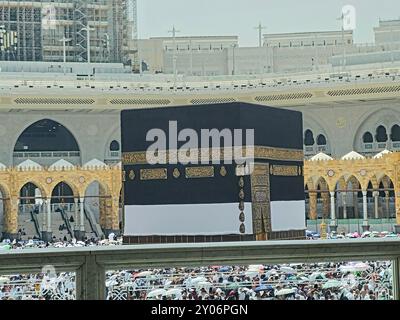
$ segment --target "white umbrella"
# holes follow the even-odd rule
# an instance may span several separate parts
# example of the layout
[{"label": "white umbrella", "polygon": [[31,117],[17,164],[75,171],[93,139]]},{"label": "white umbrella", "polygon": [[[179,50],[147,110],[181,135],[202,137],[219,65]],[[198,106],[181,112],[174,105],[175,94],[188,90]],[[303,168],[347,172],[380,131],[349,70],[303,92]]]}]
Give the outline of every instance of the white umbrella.
[{"label": "white umbrella", "polygon": [[328,289],[341,287],[342,285],[343,284],[339,281],[335,280],[330,280],[326,282],[322,287],[324,289]]},{"label": "white umbrella", "polygon": [[4,277],[0,277],[0,283],[4,283],[9,281],[10,279],[7,277],[6,277],[2,276]]},{"label": "white umbrella", "polygon": [[204,277],[200,276],[198,277],[197,277],[193,279],[192,278],[190,282],[191,284],[192,285],[196,284],[200,282],[205,282],[208,280]]},{"label": "white umbrella", "polygon": [[181,296],[182,294],[182,290],[177,288],[172,288],[174,289],[171,289],[167,291],[166,290],[165,296],[170,296],[174,295],[177,296]]},{"label": "white umbrella", "polygon": [[199,289],[203,288],[208,290],[211,286],[212,284],[210,282],[204,281],[206,282],[198,282],[196,285],[197,288]]},{"label": "white umbrella", "polygon": [[298,277],[299,284],[300,283],[305,283],[309,281],[309,280],[310,279],[305,276],[302,276]]},{"label": "white umbrella", "polygon": [[118,282],[115,280],[108,280],[110,281],[106,281],[106,287],[110,287],[116,285]]},{"label": "white umbrella", "polygon": [[350,272],[365,271],[371,268],[370,267],[368,264],[362,263],[355,263],[357,264],[344,265],[339,268],[341,272]]},{"label": "white umbrella", "polygon": [[264,266],[262,265],[249,265],[249,266],[248,270],[251,271],[256,271],[263,270],[264,268]]},{"label": "white umbrella", "polygon": [[319,277],[325,278],[325,275],[323,273],[319,272],[316,272],[312,273],[309,277],[310,281],[314,281]]},{"label": "white umbrella", "polygon": [[258,275],[259,273],[258,271],[254,271],[248,270],[250,271],[245,272],[245,275],[253,278],[254,277]]},{"label": "white umbrella", "polygon": [[147,298],[151,298],[165,295],[166,292],[168,292],[164,289],[157,289],[152,291],[147,294]]},{"label": "white umbrella", "polygon": [[167,289],[169,288],[172,283],[172,281],[171,280],[167,280],[164,285],[164,288]]},{"label": "white umbrella", "polygon": [[276,292],[275,295],[275,296],[279,296],[284,295],[292,294],[296,291],[295,290],[294,288],[285,288],[287,289],[282,289]]},{"label": "white umbrella", "polygon": [[142,272],[141,272],[137,274],[136,273],[136,277],[146,277],[152,275],[152,272],[150,271],[144,271]]},{"label": "white umbrella", "polygon": [[285,273],[289,274],[298,273],[291,267],[281,267],[280,270]]},{"label": "white umbrella", "polygon": [[124,287],[133,287],[137,285],[133,282],[125,282],[121,285]]},{"label": "white umbrella", "polygon": [[361,271],[365,271],[371,268],[371,266],[365,263],[361,262],[360,263],[356,263],[355,266],[357,268]]}]

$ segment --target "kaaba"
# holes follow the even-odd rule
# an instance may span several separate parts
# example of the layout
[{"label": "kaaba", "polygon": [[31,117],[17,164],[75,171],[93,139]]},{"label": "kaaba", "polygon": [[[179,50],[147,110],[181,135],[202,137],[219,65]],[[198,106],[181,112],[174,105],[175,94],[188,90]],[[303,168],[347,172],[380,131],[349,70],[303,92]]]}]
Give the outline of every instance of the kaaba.
[{"label": "kaaba", "polygon": [[305,199],[304,195],[302,117],[300,112],[240,102],[206,105],[197,105],[121,111],[121,132],[122,148],[124,216],[123,223],[124,243],[132,244],[269,240],[276,239],[302,239],[305,235]]}]

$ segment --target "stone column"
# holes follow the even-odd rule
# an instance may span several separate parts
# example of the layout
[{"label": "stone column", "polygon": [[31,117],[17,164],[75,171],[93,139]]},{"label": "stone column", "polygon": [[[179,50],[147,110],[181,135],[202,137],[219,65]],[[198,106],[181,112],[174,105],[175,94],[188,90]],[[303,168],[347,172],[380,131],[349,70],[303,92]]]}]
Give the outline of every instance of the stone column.
[{"label": "stone column", "polygon": [[51,219],[52,221],[51,213],[52,215],[51,208],[51,200],[49,199],[47,199],[47,222],[46,231],[48,232],[52,232]]},{"label": "stone column", "polygon": [[362,227],[363,231],[368,231],[370,227],[369,225],[368,218],[367,198],[367,191],[362,190],[363,198],[363,223]]},{"label": "stone column", "polygon": [[329,192],[322,192],[321,194],[323,205],[323,216],[324,218],[328,218],[329,214],[329,203],[330,197]]},{"label": "stone column", "polygon": [[77,230],[79,230],[78,215],[78,207],[79,203],[78,198],[74,198],[74,228],[73,226],[74,231]]},{"label": "stone column", "polygon": [[52,236],[51,217],[51,198],[48,198],[44,200],[44,211],[43,215],[44,221],[44,227],[42,231],[42,240],[48,242],[52,242]]},{"label": "stone column", "polygon": [[353,194],[353,198],[354,214],[354,218],[358,218],[358,192],[354,192]]},{"label": "stone column", "polygon": [[80,231],[85,232],[85,223],[84,206],[84,199],[82,196],[80,199]]},{"label": "stone column", "polygon": [[347,193],[345,192],[343,192],[342,195],[343,212],[343,218],[346,219],[347,219],[347,200],[346,202]]},{"label": "stone column", "polygon": [[15,197],[11,197],[11,199],[7,199],[3,200],[4,205],[3,207],[4,225],[2,234],[2,238],[12,240],[17,239],[18,235],[18,213],[19,203],[18,196],[13,196]]},{"label": "stone column", "polygon": [[337,222],[335,212],[335,192],[330,192],[331,202],[331,216],[330,227],[330,231],[336,231],[337,229]]},{"label": "stone column", "polygon": [[396,233],[400,233],[400,193],[396,188],[395,191],[395,200],[396,216],[396,220],[395,231]]},{"label": "stone column", "polygon": [[378,202],[379,198],[379,193],[378,191],[374,191],[373,193],[374,201],[374,207],[375,219],[379,219],[379,206]]},{"label": "stone column", "polygon": [[390,204],[389,191],[385,191],[385,207],[386,215],[389,219],[390,215]]},{"label": "stone column", "polygon": [[100,195],[99,204],[99,223],[102,229],[105,229],[106,227],[106,202],[104,198],[104,195]]},{"label": "stone column", "polygon": [[113,198],[107,198],[106,201],[106,227],[104,230],[105,235],[107,236],[111,233],[113,233],[118,236],[120,234],[119,225],[119,200],[118,196]]},{"label": "stone column", "polygon": [[[77,213],[75,228],[74,233],[75,238],[79,240],[83,240],[85,237],[85,226],[84,221],[85,223],[84,208],[84,199],[82,196],[79,200],[79,211],[80,211],[79,216],[79,218]],[[76,199],[76,202],[78,202],[78,199]]]},{"label": "stone column", "polygon": [[309,195],[309,219],[314,220],[316,220],[318,215],[317,214],[317,193],[315,192],[310,192]]}]

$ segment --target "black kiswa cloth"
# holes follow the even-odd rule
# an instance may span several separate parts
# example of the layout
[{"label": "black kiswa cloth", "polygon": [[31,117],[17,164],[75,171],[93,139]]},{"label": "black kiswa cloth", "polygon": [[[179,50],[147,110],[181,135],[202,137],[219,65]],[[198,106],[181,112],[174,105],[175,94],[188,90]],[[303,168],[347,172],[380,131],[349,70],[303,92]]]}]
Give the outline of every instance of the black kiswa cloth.
[{"label": "black kiswa cloth", "polygon": [[[302,134],[302,116],[299,112],[245,103],[225,103],[224,104],[172,107],[137,110],[126,110],[121,112],[122,144],[123,155],[131,153],[144,153],[153,142],[146,140],[146,136],[149,131],[155,128],[163,130],[168,140],[169,134],[169,121],[176,121],[178,131],[188,128],[195,130],[200,140],[202,129],[232,130],[232,136],[234,129],[243,129],[242,142],[246,143],[245,129],[254,129],[254,146],[275,149],[303,150]],[[212,177],[192,179],[186,177],[186,171],[188,167],[200,167],[212,165],[193,164],[183,165],[179,163],[175,164],[162,164],[152,165],[144,163],[130,163],[123,160],[123,169],[125,173],[124,194],[125,204],[145,205],[164,204],[217,203],[230,203],[238,201],[238,178],[236,174],[236,163],[225,164],[222,158],[222,163],[218,165],[213,165],[214,173]],[[303,180],[301,176],[285,177],[271,176],[271,201],[278,200],[285,200],[289,197],[296,199],[304,199]],[[165,177],[160,179],[141,180],[141,171],[156,168],[165,170]],[[294,165],[302,168],[302,161],[256,159],[254,160],[277,165]],[[245,201],[251,202],[251,185],[249,176],[246,175],[244,187]],[[178,149],[186,142],[177,142]]]},{"label": "black kiswa cloth", "polygon": [[[168,138],[169,121],[177,121],[178,131],[187,128],[194,129],[200,138],[202,129],[216,129],[220,130],[227,129],[254,129],[254,145],[259,146],[303,150],[302,116],[300,112],[239,102],[233,103],[159,108],[135,110],[124,110],[121,114],[121,126],[122,152],[145,151],[153,143],[146,141],[146,135],[151,129],[158,128],[164,131]],[[185,143],[178,142],[178,148]]]},{"label": "black kiswa cloth", "polygon": [[[270,232],[302,229],[304,224],[304,202],[302,116],[299,112],[244,103],[227,103],[225,104],[173,107],[122,111],[121,118],[124,181],[125,234],[147,238],[153,235],[170,235],[197,236],[201,235],[264,234]],[[254,146],[254,163],[257,170],[252,173],[244,172],[238,175],[237,165],[234,161],[226,162],[222,156],[220,163],[213,163],[210,159],[205,163],[193,163],[185,164],[168,161],[164,163],[153,164],[147,163],[146,152],[155,141],[146,141],[147,134],[154,129],[166,138],[165,145],[160,147],[160,153],[170,153],[181,147],[189,141],[176,141],[180,131],[190,128],[195,134],[197,149],[208,145],[213,148],[211,141],[202,141],[202,129],[214,130],[218,133],[230,132],[232,137],[231,146],[238,147],[234,130],[241,130],[240,146]],[[253,141],[247,140],[246,130],[253,130],[254,136]],[[170,133],[171,121],[176,127],[176,132]],[[221,138],[219,148],[227,147]]]}]

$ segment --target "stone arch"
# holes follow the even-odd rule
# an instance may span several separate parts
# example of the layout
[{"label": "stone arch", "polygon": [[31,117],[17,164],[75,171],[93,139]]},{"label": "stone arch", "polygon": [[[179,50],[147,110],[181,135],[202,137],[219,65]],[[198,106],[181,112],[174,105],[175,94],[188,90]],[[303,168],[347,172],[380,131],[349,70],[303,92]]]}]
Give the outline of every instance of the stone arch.
[{"label": "stone arch", "polygon": [[304,183],[305,189],[307,186],[307,189],[315,189],[315,185],[314,181],[312,177],[311,177],[306,181],[304,181]]},{"label": "stone arch", "polygon": [[6,238],[10,239],[15,237],[17,233],[18,221],[17,211],[15,208],[13,209],[11,195],[10,190],[7,185],[0,182],[0,191],[1,195],[0,200],[0,204],[2,212],[2,238]]},{"label": "stone arch", "polygon": [[319,187],[321,191],[324,190],[329,191],[329,186],[327,182],[324,177],[323,178],[322,176],[317,179],[317,183],[316,184],[317,188]]},{"label": "stone arch", "polygon": [[2,215],[3,220],[2,222],[3,228],[4,226],[4,221],[6,214],[7,205],[10,200],[10,194],[9,190],[6,185],[5,185],[0,182],[0,208]]},{"label": "stone arch", "polygon": [[389,188],[391,183],[393,186],[393,179],[390,178],[389,175],[385,174],[383,174],[382,178],[381,176],[378,182],[379,184],[381,183],[383,184],[385,188]]},{"label": "stone arch", "polygon": [[46,193],[46,188],[42,185],[43,184],[35,179],[26,178],[25,180],[24,178],[18,186],[18,190],[20,194],[22,189],[25,185],[26,185],[30,183],[36,186],[40,191],[41,196],[44,200],[48,195],[47,191]]},{"label": "stone arch", "polygon": [[359,218],[362,213],[360,209],[359,202],[359,198],[363,196],[361,191],[362,187],[362,183],[357,175],[351,174],[343,174],[339,179],[336,186],[336,190],[335,194],[337,203],[337,210],[338,210],[336,214],[338,219]]},{"label": "stone arch", "polygon": [[305,196],[307,205],[306,206],[306,218],[313,220],[323,217],[326,218],[329,214],[329,191],[328,184],[323,177],[317,177],[315,176],[308,179],[305,184]]},{"label": "stone arch", "polygon": [[42,188],[38,185],[30,181],[26,183],[19,189],[19,199],[20,199],[19,203],[22,205],[34,205],[39,204],[40,206],[43,202],[44,197],[45,199],[45,194],[42,194]]},{"label": "stone arch", "polygon": [[[61,179],[53,183],[50,196],[51,196],[51,203],[62,203],[64,202],[73,203],[75,198],[79,198],[80,195],[79,190],[75,185],[75,184],[68,180],[64,179]],[[62,193],[64,193],[65,192],[64,196]],[[58,201],[56,200],[59,199]]]},{"label": "stone arch", "polygon": [[[31,152],[42,151],[47,152],[56,151],[66,151],[81,152],[81,147],[75,134],[65,125],[62,122],[51,117],[44,118],[41,118],[23,127],[14,139],[13,152],[26,152],[33,151]],[[42,136],[46,134],[46,140]]]},{"label": "stone arch", "polygon": [[330,191],[328,181],[323,177],[322,176],[317,179],[317,184],[316,182],[318,192],[316,197],[320,200],[322,207],[323,208],[318,208],[318,204],[317,207],[317,213],[322,211],[322,213],[321,217],[325,219],[329,217],[330,209]]},{"label": "stone arch", "polygon": [[109,210],[109,202],[112,196],[109,185],[100,179],[94,179],[89,181],[85,186],[84,193],[84,198],[85,208],[89,209],[93,214],[95,218],[97,223],[104,228],[107,223],[107,213]]},{"label": "stone arch", "polygon": [[336,181],[334,190],[336,191],[338,190],[342,190],[346,188],[346,178],[343,176],[342,176]]},{"label": "stone arch", "polygon": [[[345,179],[345,189],[348,190],[362,189],[362,182],[357,176],[352,174],[346,178]],[[351,189],[349,189],[349,184],[351,184]]]},{"label": "stone arch", "polygon": [[384,218],[388,219],[396,216],[396,199],[395,195],[393,179],[386,174],[382,174],[378,180],[378,191],[376,195],[377,197],[375,201],[379,201],[377,202],[375,210],[377,210],[376,215],[380,218]]}]

